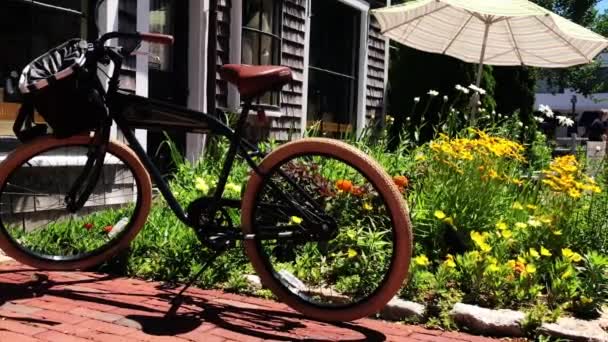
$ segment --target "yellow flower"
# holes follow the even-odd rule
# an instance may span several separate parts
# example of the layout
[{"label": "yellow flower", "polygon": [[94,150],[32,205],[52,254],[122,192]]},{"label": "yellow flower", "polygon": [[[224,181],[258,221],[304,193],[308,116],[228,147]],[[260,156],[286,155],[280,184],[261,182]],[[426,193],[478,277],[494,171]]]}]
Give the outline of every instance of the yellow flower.
[{"label": "yellow flower", "polygon": [[560,230],[559,230],[552,231],[553,234],[557,236],[558,236],[562,235],[562,231]]},{"label": "yellow flower", "polygon": [[581,296],[581,302],[584,304],[588,304],[593,303],[593,299],[589,298],[585,296]]},{"label": "yellow flower", "polygon": [[551,218],[547,216],[541,216],[539,219],[542,223],[547,224],[551,224],[552,222]]},{"label": "yellow flower", "polygon": [[363,209],[367,211],[371,211],[373,210],[373,206],[367,202],[364,202],[363,205]]},{"label": "yellow flower", "polygon": [[533,218],[530,218],[527,223],[529,226],[534,227],[538,227],[542,226],[542,223],[539,221]]},{"label": "yellow flower", "polygon": [[241,186],[233,183],[228,183],[227,185],[226,183],[225,189],[228,191],[233,192],[237,194],[240,194],[241,192]]},{"label": "yellow flower", "polygon": [[568,190],[568,195],[573,198],[576,199],[577,199],[583,196],[582,195],[581,192],[577,189],[572,188]]},{"label": "yellow flower", "polygon": [[523,229],[527,228],[528,225],[525,223],[521,222],[517,222],[516,224],[515,222],[515,227],[519,229]]},{"label": "yellow flower", "polygon": [[450,268],[455,268],[456,266],[456,262],[455,264],[454,258],[451,254],[447,254],[449,255],[446,255],[446,259],[443,264]]},{"label": "yellow flower", "polygon": [[205,194],[209,191],[209,186],[202,177],[197,177],[195,180],[195,188]]},{"label": "yellow flower", "polygon": [[498,221],[500,222],[496,223],[496,228],[500,230],[504,230],[508,229],[508,225],[504,222],[502,221]]},{"label": "yellow flower", "polygon": [[524,208],[521,203],[517,202],[515,202],[512,206],[513,209],[519,210],[523,210]]},{"label": "yellow flower", "polygon": [[525,268],[526,272],[527,272],[531,274],[536,272],[536,270],[537,270],[535,265],[533,264],[530,264],[526,265],[526,270]]},{"label": "yellow flower", "polygon": [[357,251],[351,248],[349,248],[348,251],[348,258],[352,258],[356,257],[358,253],[357,252]]},{"label": "yellow flower", "polygon": [[454,226],[454,221],[452,217],[447,217],[442,221],[445,223],[451,226]]},{"label": "yellow flower", "polygon": [[295,224],[297,225],[302,223],[303,222],[302,218],[301,218],[297,216],[291,216],[290,220],[290,224]]},{"label": "yellow flower", "polygon": [[507,266],[512,269],[514,269],[516,265],[516,261],[511,259],[511,261],[510,259],[507,263]]},{"label": "yellow flower", "polygon": [[511,231],[507,229],[508,230],[503,230],[502,232],[502,236],[506,239],[508,239],[512,237],[513,233]]},{"label": "yellow flower", "polygon": [[492,169],[488,171],[488,175],[491,179],[495,179],[499,178],[499,174],[494,170]]},{"label": "yellow flower", "polygon": [[489,234],[485,233],[481,234],[481,233],[475,231],[471,231],[470,235],[475,244],[478,246],[480,250],[484,252],[488,252],[491,251],[491,246],[485,241]]},{"label": "yellow flower", "polygon": [[491,264],[486,267],[486,271],[490,273],[497,272],[501,269],[495,264]]},{"label": "yellow flower", "polygon": [[543,246],[541,246],[540,250],[540,254],[543,256],[552,256],[552,253],[547,249]]},{"label": "yellow flower", "polygon": [[414,262],[418,265],[423,266],[428,266],[430,263],[429,259],[423,254],[423,255],[418,256],[414,258]]},{"label": "yellow flower", "polygon": [[571,260],[575,262],[579,262],[583,259],[581,255],[580,254],[575,252],[572,256],[571,259]]},{"label": "yellow flower", "polygon": [[444,212],[440,210],[436,210],[434,213],[434,215],[437,219],[442,220],[446,218],[447,216]]},{"label": "yellow flower", "polygon": [[525,206],[527,207],[527,208],[531,210],[536,210],[537,208],[537,206],[529,204]]},{"label": "yellow flower", "polygon": [[489,244],[485,243],[479,246],[481,251],[486,253],[491,251],[492,247]]},{"label": "yellow flower", "polygon": [[417,153],[415,157],[415,161],[422,161],[426,160],[426,158],[424,154],[420,153]]},{"label": "yellow flower", "polygon": [[522,186],[524,183],[524,181],[516,178],[512,178],[511,182],[514,184],[518,186]]},{"label": "yellow flower", "polygon": [[534,258],[536,259],[540,258],[540,256],[538,252],[535,248],[530,248],[529,251],[530,255]]},{"label": "yellow flower", "polygon": [[583,259],[582,256],[578,253],[574,252],[569,248],[563,248],[562,251],[562,255],[568,259],[574,262],[579,262]]},{"label": "yellow flower", "polygon": [[555,158],[551,163],[548,170],[544,170],[543,172],[545,176],[543,182],[554,191],[565,194],[574,199],[582,198],[583,192],[597,192],[602,190],[596,185],[595,180],[584,174],[582,168],[580,168],[575,156],[571,155]]},{"label": "yellow flower", "polygon": [[561,276],[560,278],[562,279],[566,279],[572,276],[573,274],[571,269],[567,269]]}]

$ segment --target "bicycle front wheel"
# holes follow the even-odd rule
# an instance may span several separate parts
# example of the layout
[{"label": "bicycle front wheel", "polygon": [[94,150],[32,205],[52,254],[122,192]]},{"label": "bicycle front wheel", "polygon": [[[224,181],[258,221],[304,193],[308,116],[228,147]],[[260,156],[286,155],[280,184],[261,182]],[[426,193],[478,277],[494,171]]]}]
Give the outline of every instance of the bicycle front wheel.
[{"label": "bicycle front wheel", "polygon": [[0,248],[9,256],[23,263],[40,269],[57,270],[67,270],[86,269],[104,262],[128,245],[145,223],[151,204],[151,183],[150,178],[140,161],[131,150],[121,144],[110,142],[101,172],[92,193],[82,208],[76,212],[68,211],[66,204],[66,196],[83,171],[87,160],[91,138],[87,136],[76,136],[67,139],[41,138],[20,147],[7,157],[0,169]]},{"label": "bicycle front wheel", "polygon": [[262,281],[278,298],[293,308],[313,318],[326,321],[347,321],[369,316],[379,311],[395,294],[403,284],[408,271],[412,247],[412,239],[408,209],[402,195],[388,174],[371,158],[353,147],[338,141],[326,139],[303,139],[280,147],[265,158],[259,167],[261,172],[253,174],[248,183],[242,206],[242,226],[246,237],[245,246],[249,258]]}]

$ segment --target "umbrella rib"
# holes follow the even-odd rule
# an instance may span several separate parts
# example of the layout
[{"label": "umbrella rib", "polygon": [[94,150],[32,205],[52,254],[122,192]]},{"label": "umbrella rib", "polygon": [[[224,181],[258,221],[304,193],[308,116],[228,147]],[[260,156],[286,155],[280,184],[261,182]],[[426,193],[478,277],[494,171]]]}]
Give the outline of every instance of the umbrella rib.
[{"label": "umbrella rib", "polygon": [[512,43],[519,60],[520,60],[520,65],[524,65],[524,63],[521,55],[520,50],[517,44],[509,19],[506,19],[507,28],[510,34],[512,39]]},{"label": "umbrella rib", "polygon": [[435,9],[427,13],[422,14],[415,17],[407,21],[403,22],[381,31],[381,34],[388,32],[408,24],[421,18],[440,11],[448,7],[449,7],[449,5],[445,5],[443,6]]},{"label": "umbrella rib", "polygon": [[464,29],[472,19],[474,17],[473,14],[471,14],[468,19],[464,22],[458,31],[455,35],[450,41],[446,48],[444,49],[442,54],[446,54],[447,51],[453,44],[460,35]]},{"label": "umbrella rib", "polygon": [[592,62],[585,55],[585,54],[581,52],[578,48],[571,43],[564,37],[557,32],[552,28],[545,23],[536,16],[534,18],[538,21],[548,29],[555,35],[562,40],[576,52],[584,58],[587,62]]}]

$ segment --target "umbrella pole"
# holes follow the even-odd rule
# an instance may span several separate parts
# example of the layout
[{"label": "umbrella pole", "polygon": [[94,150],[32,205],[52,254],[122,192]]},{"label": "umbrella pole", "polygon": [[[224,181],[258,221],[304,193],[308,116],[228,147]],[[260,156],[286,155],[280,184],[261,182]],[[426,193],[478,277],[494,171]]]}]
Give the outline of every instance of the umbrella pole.
[{"label": "umbrella pole", "polygon": [[[485,28],[482,48],[481,51],[480,60],[477,74],[476,85],[478,87],[480,87],[484,64],[485,55],[490,26],[491,24],[491,17],[487,17],[485,24]],[[478,109],[478,103],[480,99],[480,94],[476,91],[472,98],[471,115],[470,121],[473,126],[475,123],[475,119]]]}]

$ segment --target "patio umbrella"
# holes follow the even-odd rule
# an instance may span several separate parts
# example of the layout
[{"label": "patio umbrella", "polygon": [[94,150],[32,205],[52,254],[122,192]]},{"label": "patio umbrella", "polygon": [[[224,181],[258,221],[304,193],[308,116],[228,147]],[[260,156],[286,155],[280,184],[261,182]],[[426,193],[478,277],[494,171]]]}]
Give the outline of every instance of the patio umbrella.
[{"label": "patio umbrella", "polygon": [[517,65],[547,68],[560,68],[593,62],[593,58],[608,46],[607,39],[554,13],[526,0],[416,0],[371,11],[380,24],[383,35],[403,44],[426,52],[445,54],[467,62],[479,64],[476,83],[479,88],[484,64],[505,66],[510,65]]}]

